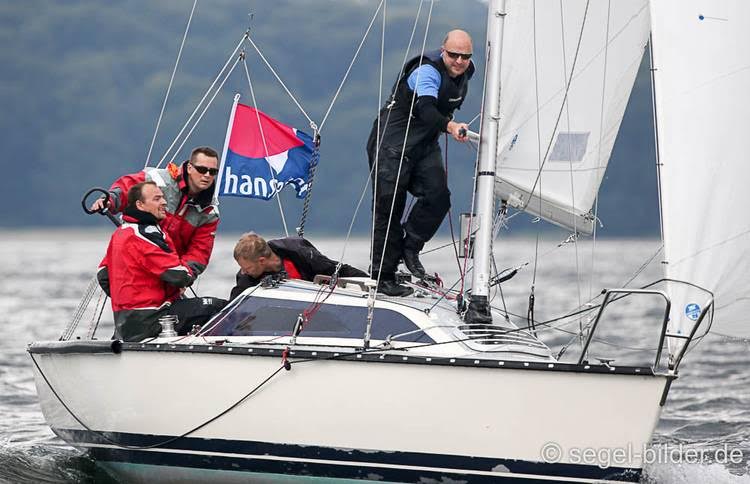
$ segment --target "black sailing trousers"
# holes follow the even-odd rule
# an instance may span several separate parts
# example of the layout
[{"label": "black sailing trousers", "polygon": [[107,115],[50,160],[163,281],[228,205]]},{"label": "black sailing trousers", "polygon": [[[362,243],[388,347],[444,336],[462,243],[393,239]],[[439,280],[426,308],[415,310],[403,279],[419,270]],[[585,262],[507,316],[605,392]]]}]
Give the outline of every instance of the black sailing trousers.
[{"label": "black sailing trousers", "polygon": [[[441,152],[437,141],[427,147],[420,157],[404,156],[399,177],[399,165],[402,150],[384,145],[380,148],[377,172],[372,169],[376,161],[374,129],[368,142],[367,149],[372,178],[375,201],[374,220],[374,235],[371,271],[376,279],[379,272],[381,280],[393,279],[404,248],[419,252],[427,241],[433,237],[441,224],[450,207],[450,192],[447,186],[446,175],[443,165]],[[402,228],[400,222],[405,210],[407,192],[418,198]],[[389,219],[392,203],[394,211]]]}]

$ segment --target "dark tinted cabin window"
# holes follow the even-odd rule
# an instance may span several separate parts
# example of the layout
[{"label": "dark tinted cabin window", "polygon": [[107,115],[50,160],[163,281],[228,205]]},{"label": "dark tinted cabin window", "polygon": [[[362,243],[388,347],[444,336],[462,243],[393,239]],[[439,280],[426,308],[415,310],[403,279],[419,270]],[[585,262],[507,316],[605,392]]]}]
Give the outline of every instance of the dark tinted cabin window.
[{"label": "dark tinted cabin window", "polygon": [[[306,302],[254,297],[249,297],[234,308],[222,313],[217,320],[222,320],[206,334],[212,336],[290,336],[299,315],[311,305]],[[323,304],[303,330],[300,336],[315,337],[363,338],[366,326],[368,308]],[[391,309],[375,308],[371,338],[383,340],[389,335],[395,335],[417,330],[417,326],[403,315]],[[399,338],[398,341],[421,342],[434,342],[423,331]]]}]

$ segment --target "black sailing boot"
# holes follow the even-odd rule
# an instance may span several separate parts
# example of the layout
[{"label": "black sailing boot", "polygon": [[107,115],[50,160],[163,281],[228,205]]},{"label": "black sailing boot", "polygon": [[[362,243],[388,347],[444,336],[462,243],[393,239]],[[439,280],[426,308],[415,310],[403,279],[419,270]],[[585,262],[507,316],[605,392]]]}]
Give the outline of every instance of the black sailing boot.
[{"label": "black sailing boot", "polygon": [[419,258],[419,253],[423,245],[424,244],[411,238],[407,234],[407,236],[404,242],[404,248],[402,254],[402,258],[407,268],[411,274],[419,279],[423,279],[425,277],[426,271]]},{"label": "black sailing boot", "polygon": [[472,296],[466,313],[463,321],[467,324],[492,324],[492,317],[486,296]]},{"label": "black sailing boot", "polygon": [[[413,293],[413,288],[399,284],[392,274],[391,277],[381,278],[377,287],[377,292],[388,296],[397,297],[404,297]],[[378,279],[378,274],[373,272],[372,278],[376,280]]]},{"label": "black sailing boot", "polygon": [[411,295],[413,292],[413,288],[399,284],[393,280],[381,280],[377,288],[377,292],[388,296],[399,297],[403,297]]}]

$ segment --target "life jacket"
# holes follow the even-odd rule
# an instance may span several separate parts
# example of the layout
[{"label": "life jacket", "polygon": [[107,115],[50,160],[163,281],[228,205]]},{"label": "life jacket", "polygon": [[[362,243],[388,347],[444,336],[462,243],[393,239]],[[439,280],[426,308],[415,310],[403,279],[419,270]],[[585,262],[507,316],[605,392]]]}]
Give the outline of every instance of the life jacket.
[{"label": "life jacket", "polygon": [[[437,109],[443,115],[452,119],[454,111],[460,108],[468,91],[468,82],[473,75],[475,69],[472,62],[462,75],[451,78],[442,60],[440,49],[410,59],[404,66],[402,75],[394,85],[390,100],[381,110],[381,126],[382,148],[401,151],[408,122],[408,135],[406,142],[406,156],[419,156],[430,150],[435,149],[441,132],[441,126],[435,126],[422,122],[411,107],[412,100],[417,101],[414,92],[408,85],[408,78],[413,71],[421,65],[431,65],[437,70],[441,77],[437,100]],[[409,124],[409,111],[413,113]]]}]

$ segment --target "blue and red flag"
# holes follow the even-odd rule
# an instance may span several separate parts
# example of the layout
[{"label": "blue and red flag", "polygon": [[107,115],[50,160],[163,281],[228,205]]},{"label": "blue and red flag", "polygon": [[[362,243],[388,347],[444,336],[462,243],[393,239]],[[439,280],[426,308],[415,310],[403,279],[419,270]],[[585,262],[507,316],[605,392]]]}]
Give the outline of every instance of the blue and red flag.
[{"label": "blue and red flag", "polygon": [[292,185],[297,193],[297,198],[304,198],[308,189],[310,166],[312,162],[314,145],[312,137],[284,124],[249,106],[238,103],[230,130],[228,147],[219,183],[218,195],[257,198],[269,200],[288,184]]}]

